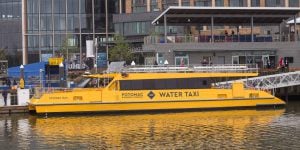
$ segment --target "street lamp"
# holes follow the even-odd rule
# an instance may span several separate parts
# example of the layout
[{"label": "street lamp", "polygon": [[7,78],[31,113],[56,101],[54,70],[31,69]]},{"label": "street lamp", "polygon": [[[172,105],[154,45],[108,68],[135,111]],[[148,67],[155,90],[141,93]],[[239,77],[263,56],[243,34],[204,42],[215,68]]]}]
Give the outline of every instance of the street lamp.
[{"label": "street lamp", "polygon": [[64,68],[64,64],[61,62],[59,65],[59,77],[60,87],[64,87],[65,85],[65,80],[64,82],[65,78],[65,76],[64,72],[65,74],[64,70],[65,72]]},{"label": "street lamp", "polygon": [[24,67],[22,64],[20,67],[20,82],[19,80],[20,84],[20,88],[23,89],[25,88],[25,84],[24,75]]},{"label": "street lamp", "polygon": [[[97,75],[97,60],[96,63],[94,65],[95,71]],[[96,57],[96,59],[97,59],[97,58]]]}]

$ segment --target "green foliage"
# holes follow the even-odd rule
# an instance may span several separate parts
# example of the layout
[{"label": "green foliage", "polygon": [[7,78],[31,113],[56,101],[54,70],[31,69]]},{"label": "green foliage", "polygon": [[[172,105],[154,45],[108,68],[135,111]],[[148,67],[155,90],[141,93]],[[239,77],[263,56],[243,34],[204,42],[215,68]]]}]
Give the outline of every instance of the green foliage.
[{"label": "green foliage", "polygon": [[6,53],[4,49],[0,49],[0,60],[6,60],[7,58],[7,57]]},{"label": "green foliage", "polygon": [[63,57],[65,59],[66,59],[69,57],[66,55],[76,52],[78,48],[76,46],[72,46],[71,42],[70,44],[69,41],[70,36],[67,35],[67,36],[63,41],[61,46],[59,50],[59,55]]},{"label": "green foliage", "polygon": [[125,41],[124,37],[119,35],[115,35],[114,37],[115,45],[111,48],[109,50],[109,61],[126,61],[127,63],[132,61],[133,59],[133,54],[131,53],[129,44]]}]

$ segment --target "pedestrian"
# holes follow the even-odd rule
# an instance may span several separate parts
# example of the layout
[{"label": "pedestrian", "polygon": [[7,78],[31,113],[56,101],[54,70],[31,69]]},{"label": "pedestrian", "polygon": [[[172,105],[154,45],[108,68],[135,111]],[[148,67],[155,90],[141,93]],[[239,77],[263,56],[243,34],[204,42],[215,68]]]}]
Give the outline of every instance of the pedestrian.
[{"label": "pedestrian", "polygon": [[18,84],[17,83],[15,79],[14,78],[13,84],[14,86]]},{"label": "pedestrian", "polygon": [[202,66],[206,66],[208,63],[206,59],[203,59],[202,64]]},{"label": "pedestrian", "polygon": [[225,32],[225,36],[228,36],[228,33],[226,29]]},{"label": "pedestrian", "polygon": [[7,106],[7,97],[8,93],[6,89],[5,88],[2,92],[2,94],[4,101],[4,106]]},{"label": "pedestrian", "polygon": [[17,89],[17,83],[15,79],[13,81],[13,85],[12,89],[15,90]]},{"label": "pedestrian", "polygon": [[10,79],[7,79],[6,83],[9,88],[11,87],[11,83]]},{"label": "pedestrian", "polygon": [[271,68],[271,64],[269,59],[267,59],[267,68],[270,69]]},{"label": "pedestrian", "polygon": [[282,71],[280,72],[284,72],[284,61],[282,57],[280,57],[279,64],[279,69]]},{"label": "pedestrian", "polygon": [[289,63],[287,58],[285,58],[284,61],[284,66],[286,71],[288,72],[289,70]]}]

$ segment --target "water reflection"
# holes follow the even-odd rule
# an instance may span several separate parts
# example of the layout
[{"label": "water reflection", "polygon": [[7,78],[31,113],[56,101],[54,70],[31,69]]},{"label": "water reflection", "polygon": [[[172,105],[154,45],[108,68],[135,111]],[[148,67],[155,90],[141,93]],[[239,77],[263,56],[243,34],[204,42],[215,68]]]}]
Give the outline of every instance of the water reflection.
[{"label": "water reflection", "polygon": [[[299,132],[300,120],[299,112],[291,114],[283,109],[279,110],[245,110],[223,111],[187,112],[176,113],[123,115],[91,115],[69,116],[58,116],[45,118],[41,117],[26,115],[0,116],[0,144],[1,148],[16,149],[244,149],[275,148],[284,149],[288,148],[292,149],[300,146],[298,143],[300,136]],[[298,109],[288,108],[292,112]],[[290,138],[291,134],[294,137]]]},{"label": "water reflection", "polygon": [[[249,135],[247,130],[253,126],[260,126],[261,129],[265,128],[282,114],[285,110],[271,110],[267,111],[245,110],[238,110],[234,111],[195,112],[183,113],[155,114],[110,116],[85,116],[63,117],[55,117],[46,119],[42,118],[36,118],[35,128],[38,135],[44,138],[47,144],[56,145],[62,145],[68,143],[73,146],[79,147],[108,148],[137,149],[152,148],[157,149],[166,148],[170,149],[183,148],[230,148],[244,145],[246,140],[254,140],[259,137],[259,133]],[[58,137],[63,140],[53,140],[53,137]]]}]

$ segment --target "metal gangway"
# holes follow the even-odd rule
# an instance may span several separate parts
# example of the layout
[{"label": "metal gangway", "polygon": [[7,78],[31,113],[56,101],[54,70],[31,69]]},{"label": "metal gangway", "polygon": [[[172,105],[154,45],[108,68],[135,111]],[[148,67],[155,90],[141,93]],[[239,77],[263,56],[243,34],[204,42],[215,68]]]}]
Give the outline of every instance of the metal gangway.
[{"label": "metal gangway", "polygon": [[272,90],[278,88],[293,86],[300,85],[300,71],[296,71],[294,72],[280,73],[278,74],[263,76],[249,78],[236,80],[221,82],[216,83],[215,85],[216,87],[225,88],[229,88],[233,82],[244,82],[245,87],[248,88],[253,88],[265,90]]}]

